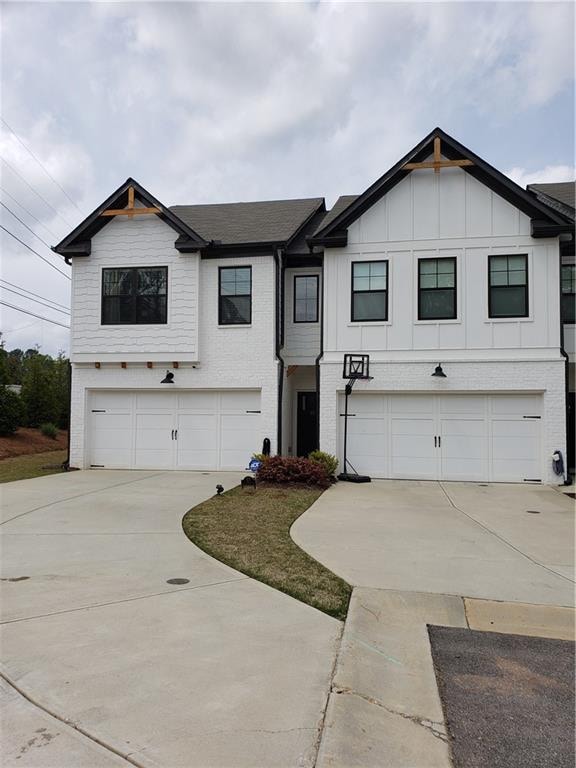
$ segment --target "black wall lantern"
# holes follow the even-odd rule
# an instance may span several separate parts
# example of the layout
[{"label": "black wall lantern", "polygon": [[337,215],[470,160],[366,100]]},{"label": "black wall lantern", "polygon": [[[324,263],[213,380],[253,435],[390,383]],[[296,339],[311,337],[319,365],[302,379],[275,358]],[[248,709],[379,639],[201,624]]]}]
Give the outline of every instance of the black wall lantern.
[{"label": "black wall lantern", "polygon": [[173,384],[174,382],[174,373],[170,372],[171,371],[166,371],[166,375],[164,379],[159,383],[164,384]]},{"label": "black wall lantern", "polygon": [[432,375],[430,376],[435,377],[445,378],[447,377],[442,368],[441,363],[438,363]]}]

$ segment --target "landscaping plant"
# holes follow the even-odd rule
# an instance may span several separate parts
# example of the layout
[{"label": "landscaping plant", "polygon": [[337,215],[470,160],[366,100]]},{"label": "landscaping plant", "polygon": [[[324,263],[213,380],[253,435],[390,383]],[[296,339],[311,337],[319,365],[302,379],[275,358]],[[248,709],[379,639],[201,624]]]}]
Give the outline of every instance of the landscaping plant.
[{"label": "landscaping plant", "polygon": [[22,425],[24,418],[24,409],[23,404],[19,395],[3,386],[0,386],[0,435],[5,436],[15,433],[18,427]]},{"label": "landscaping plant", "polygon": [[46,437],[51,438],[55,440],[58,435],[58,428],[52,423],[44,423],[40,425],[40,430],[42,434]]},{"label": "landscaping plant", "polygon": [[318,463],[324,467],[329,477],[333,477],[335,475],[338,465],[338,460],[335,456],[319,450],[317,450],[310,453],[308,457],[310,460]]},{"label": "landscaping plant", "polygon": [[264,461],[257,471],[257,477],[259,481],[275,484],[290,484],[307,485],[322,488],[328,488],[331,483],[330,477],[322,464],[306,458],[302,458],[278,456],[273,456]]}]

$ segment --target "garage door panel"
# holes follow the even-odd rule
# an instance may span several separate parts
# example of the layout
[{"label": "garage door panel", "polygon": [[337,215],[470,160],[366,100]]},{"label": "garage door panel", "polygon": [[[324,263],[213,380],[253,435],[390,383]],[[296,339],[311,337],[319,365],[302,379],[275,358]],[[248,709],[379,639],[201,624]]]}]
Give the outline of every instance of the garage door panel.
[{"label": "garage door panel", "polygon": [[91,409],[104,409],[108,411],[117,410],[131,413],[132,408],[133,394],[131,391],[122,391],[110,392],[96,391],[91,393],[90,400],[90,405]]},{"label": "garage door panel", "polygon": [[200,391],[196,392],[188,392],[178,393],[177,398],[177,409],[180,411],[184,410],[191,411],[203,411],[211,413],[215,413],[218,409],[218,394],[214,392]]},{"label": "garage door panel", "polygon": [[432,436],[436,433],[435,424],[433,420],[424,419],[420,418],[416,419],[400,419],[396,418],[392,420],[392,431],[393,437],[400,436],[417,436],[428,437]]},{"label": "garage door panel", "polygon": [[376,418],[370,419],[354,417],[349,417],[348,426],[348,435],[383,435],[386,431],[386,423],[380,418]]},{"label": "garage door panel", "polygon": [[175,394],[168,392],[148,392],[144,391],[135,393],[135,406],[137,411],[146,411],[150,410],[159,411],[171,411],[175,408],[176,399]]},{"label": "garage door panel", "polygon": [[486,400],[485,396],[479,395],[438,395],[439,410],[440,414],[444,415],[449,414],[475,414],[484,415],[486,407]]},{"label": "garage door panel", "polygon": [[239,392],[221,392],[221,408],[222,412],[231,411],[235,411],[244,412],[248,410],[260,410],[260,393],[255,391],[253,392]]},{"label": "garage door panel", "polygon": [[390,397],[390,412],[393,414],[425,414],[430,415],[433,411],[433,403],[431,395],[405,395],[395,394]]},{"label": "garage door panel", "polygon": [[[349,399],[348,411],[357,415],[380,417],[387,411],[387,401],[385,397],[378,395],[371,395],[353,394]],[[344,398],[342,398],[341,414],[344,412]]]},{"label": "garage door panel", "polygon": [[541,415],[542,405],[542,395],[495,395],[490,397],[492,412],[493,415],[503,415],[508,416],[514,414],[522,416],[527,415]]}]

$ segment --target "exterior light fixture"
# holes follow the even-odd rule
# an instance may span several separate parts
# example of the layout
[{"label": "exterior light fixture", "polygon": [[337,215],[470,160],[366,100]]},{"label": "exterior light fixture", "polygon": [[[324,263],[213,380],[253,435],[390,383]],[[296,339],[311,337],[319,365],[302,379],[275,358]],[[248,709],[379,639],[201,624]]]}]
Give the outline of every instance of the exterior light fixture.
[{"label": "exterior light fixture", "polygon": [[159,383],[164,384],[173,384],[174,382],[174,373],[170,372],[171,371],[166,371],[166,375],[164,379]]},{"label": "exterior light fixture", "polygon": [[440,364],[439,362],[434,371],[431,375],[433,377],[445,378],[447,377],[442,368],[441,363]]}]

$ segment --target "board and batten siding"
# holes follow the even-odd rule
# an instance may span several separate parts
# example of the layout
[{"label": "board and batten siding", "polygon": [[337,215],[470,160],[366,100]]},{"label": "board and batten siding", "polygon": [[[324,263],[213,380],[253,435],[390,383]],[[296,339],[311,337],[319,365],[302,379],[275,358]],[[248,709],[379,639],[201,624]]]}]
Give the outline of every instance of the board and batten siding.
[{"label": "board and batten siding", "polygon": [[[167,351],[176,359],[194,361],[198,359],[198,305],[200,257],[197,253],[181,254],[173,247],[178,233],[155,216],[142,215],[131,219],[124,216],[115,218],[92,238],[91,256],[74,258],[72,262],[72,291],[71,360],[77,362],[103,361],[107,359],[146,360],[165,359]],[[141,325],[101,325],[102,268],[168,266],[168,312],[166,324]]]},{"label": "board and batten siding", "polygon": [[[324,261],[325,328],[324,344],[325,356],[339,351],[376,352],[385,356],[411,352],[464,351],[476,355],[481,349],[490,355],[498,355],[504,350],[513,350],[513,355],[558,353],[560,343],[558,290],[559,280],[558,240],[530,238],[530,219],[461,169],[444,169],[439,175],[429,171],[414,171],[351,225],[347,247],[326,250]],[[528,254],[529,286],[529,318],[489,319],[488,314],[488,255]],[[456,257],[457,263],[457,318],[452,320],[419,321],[417,304],[418,258]],[[350,322],[351,262],[376,259],[389,260],[389,316],[386,322]]]},{"label": "board and batten siding", "polygon": [[[286,364],[307,365],[313,365],[320,351],[320,344],[322,285],[322,273],[320,268],[290,268],[285,270],[285,329],[283,355]],[[294,323],[294,303],[295,279],[297,275],[305,276],[310,275],[318,276],[318,317],[317,322],[305,323]]]}]

